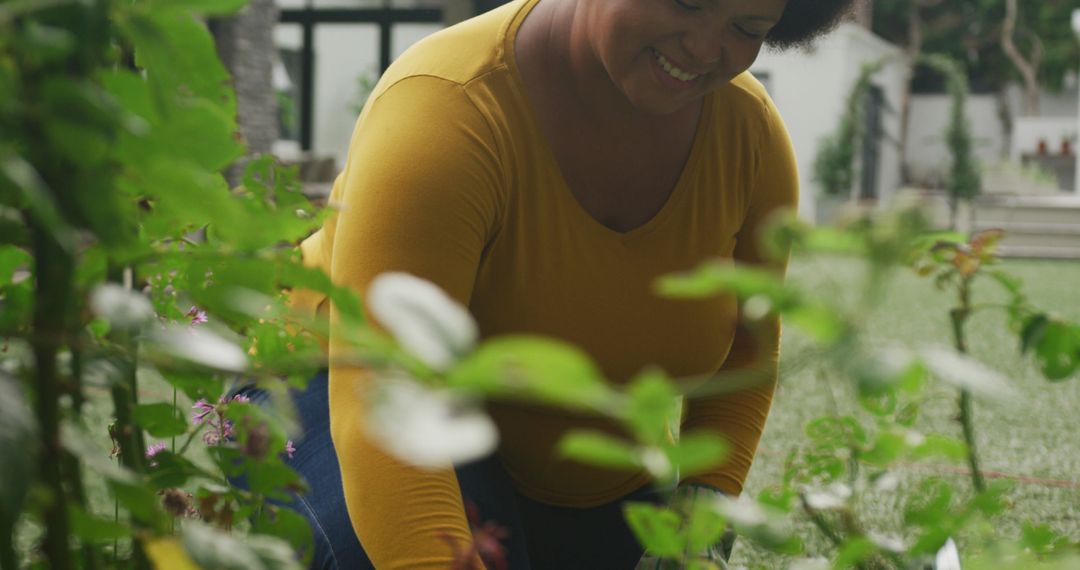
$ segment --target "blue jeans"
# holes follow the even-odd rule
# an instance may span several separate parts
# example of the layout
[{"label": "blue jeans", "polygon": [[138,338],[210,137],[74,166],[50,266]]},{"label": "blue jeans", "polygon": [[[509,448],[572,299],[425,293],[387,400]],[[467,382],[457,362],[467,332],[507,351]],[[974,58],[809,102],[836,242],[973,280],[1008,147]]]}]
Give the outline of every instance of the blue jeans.
[{"label": "blue jeans", "polygon": [[[497,457],[493,455],[455,468],[463,499],[476,505],[481,522],[494,521],[510,531],[503,543],[509,570],[632,570],[644,551],[624,521],[622,506],[627,501],[660,503],[661,494],[650,485],[616,501],[592,508],[572,508],[547,505],[528,498],[516,491]],[[324,370],[310,380],[305,390],[292,392],[303,430],[302,438],[295,443],[296,453],[287,463],[307,481],[311,490],[308,495],[295,495],[288,506],[307,518],[313,530],[315,550],[310,568],[324,570],[369,570],[374,568],[354,532],[345,504],[339,465],[329,431],[328,375]],[[268,393],[256,389],[239,389],[256,403],[266,400]]]}]

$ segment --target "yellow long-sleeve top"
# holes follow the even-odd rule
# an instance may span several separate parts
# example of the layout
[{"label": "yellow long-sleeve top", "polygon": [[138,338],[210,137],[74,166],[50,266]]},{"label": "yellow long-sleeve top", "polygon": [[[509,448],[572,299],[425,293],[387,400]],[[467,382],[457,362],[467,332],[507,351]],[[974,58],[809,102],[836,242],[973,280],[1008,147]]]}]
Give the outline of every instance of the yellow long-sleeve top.
[{"label": "yellow long-sleeve top", "polygon": [[[345,169],[336,181],[330,198],[341,210],[302,246],[306,262],[326,269],[334,281],[362,292],[377,274],[402,270],[432,281],[469,308],[485,337],[509,333],[538,333],[568,340],[588,351],[612,382],[624,382],[649,365],[657,365],[678,378],[758,364],[775,376],[779,328],[775,323],[764,339],[736,327],[738,306],[730,296],[692,302],[663,299],[654,293],[654,278],[719,257],[764,264],[755,236],[765,218],[777,208],[794,206],[797,194],[796,166],[785,127],[763,87],[748,72],[707,96],[690,157],[670,198],[652,220],[627,233],[614,232],[593,219],[570,193],[528,101],[514,58],[514,34],[537,0],[520,0],[438,33],[411,47],[381,78],[356,126]],[[367,553],[378,568],[447,568],[451,549],[435,535],[444,532],[466,543],[470,536],[454,471],[423,471],[405,465],[374,446],[361,431],[364,411],[357,387],[370,380],[360,370],[330,366],[330,417],[350,518]],[[552,450],[562,434],[574,427],[618,432],[606,422],[554,410],[493,403],[489,409],[500,430],[499,456],[521,493],[553,505],[588,507],[615,500],[647,484],[648,475],[588,467],[557,458]],[[730,456],[721,467],[693,479],[735,495],[741,491],[771,404],[773,382],[759,388],[688,401],[683,429],[715,429],[731,441]],[[330,359],[342,350],[331,338]]]}]

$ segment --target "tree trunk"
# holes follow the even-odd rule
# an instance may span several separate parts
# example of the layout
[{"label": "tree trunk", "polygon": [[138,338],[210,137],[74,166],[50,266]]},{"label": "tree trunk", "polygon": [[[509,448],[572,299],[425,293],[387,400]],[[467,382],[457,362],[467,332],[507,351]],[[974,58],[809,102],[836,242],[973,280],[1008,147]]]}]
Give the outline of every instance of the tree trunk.
[{"label": "tree trunk", "polygon": [[868,30],[872,30],[873,26],[873,0],[862,0],[855,3],[852,14],[853,21]]},{"label": "tree trunk", "polygon": [[1017,0],[1006,0],[1006,13],[1002,28],[1002,48],[1020,73],[1024,83],[1024,113],[1030,116],[1037,116],[1039,112],[1039,95],[1038,72],[1043,55],[1043,50],[1041,42],[1037,36],[1033,36],[1033,44],[1030,56],[1026,59],[1014,43],[1014,38],[1018,11]]},{"label": "tree trunk", "polygon": [[996,92],[995,97],[997,107],[998,117],[1001,124],[1004,141],[1001,153],[1001,159],[1007,159],[1011,156],[1012,141],[1014,126],[1012,111],[1009,104],[1006,89],[1003,84]]},{"label": "tree trunk", "polygon": [[237,98],[239,130],[248,147],[247,155],[227,170],[227,177],[233,186],[241,180],[244,167],[250,159],[257,155],[271,152],[274,142],[278,139],[279,131],[276,96],[272,82],[272,73],[276,50],[273,39],[273,31],[278,19],[278,10],[273,0],[252,0],[246,8],[231,18],[215,22],[213,28],[220,57],[233,76]]}]

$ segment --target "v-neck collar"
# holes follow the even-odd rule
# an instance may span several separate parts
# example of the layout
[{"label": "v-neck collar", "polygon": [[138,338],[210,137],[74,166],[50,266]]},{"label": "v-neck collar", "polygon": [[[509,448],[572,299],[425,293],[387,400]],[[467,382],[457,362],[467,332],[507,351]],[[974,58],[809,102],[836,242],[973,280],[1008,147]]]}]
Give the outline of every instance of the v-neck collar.
[{"label": "v-neck collar", "polygon": [[712,120],[713,92],[707,93],[704,97],[690,151],[675,184],[663,205],[651,218],[639,226],[623,232],[608,227],[589,213],[573,194],[559,164],[550,141],[540,127],[539,115],[526,89],[517,60],[516,39],[521,25],[540,0],[526,0],[511,22],[505,34],[502,55],[525,107],[530,138],[537,141],[544,157],[552,166],[560,187],[553,189],[559,200],[570,202],[568,209],[573,211],[594,234],[626,244],[651,233],[671,217],[688,190],[690,175],[695,169],[708,127]]}]

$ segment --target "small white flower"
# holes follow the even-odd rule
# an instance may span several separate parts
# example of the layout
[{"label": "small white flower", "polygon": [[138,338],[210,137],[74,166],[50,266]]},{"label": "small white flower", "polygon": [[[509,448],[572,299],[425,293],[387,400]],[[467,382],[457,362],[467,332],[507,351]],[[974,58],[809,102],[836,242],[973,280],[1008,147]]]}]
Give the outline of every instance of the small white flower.
[{"label": "small white flower", "polygon": [[375,378],[373,392],[366,394],[370,406],[366,424],[367,433],[388,452],[406,462],[421,468],[438,469],[480,458],[492,452],[498,443],[497,429],[493,421],[479,409],[447,392],[426,388],[410,378],[399,375],[386,375]]},{"label": "small white flower", "polygon": [[1014,391],[1006,378],[995,370],[969,356],[942,347],[930,347],[920,351],[920,355],[927,368],[939,379],[958,388],[969,390],[974,395],[1005,401],[1013,395]]},{"label": "small white flower", "polygon": [[900,553],[904,551],[907,547],[903,539],[897,535],[889,534],[883,534],[872,531],[867,533],[867,538],[876,545],[886,551]]},{"label": "small white flower", "polygon": [[958,550],[953,539],[949,538],[937,553],[935,559],[934,570],[961,570],[961,564]]},{"label": "small white flower", "polygon": [[815,557],[796,560],[789,566],[789,570],[829,570],[833,567],[829,560],[823,557]]},{"label": "small white flower", "polygon": [[805,495],[806,502],[811,507],[817,510],[829,510],[842,508],[845,504],[846,500],[852,496],[852,489],[843,483],[836,483],[823,490],[808,492]]},{"label": "small white flower", "polygon": [[379,275],[370,283],[366,299],[371,311],[376,318],[406,350],[436,370],[444,370],[451,366],[459,357],[472,349],[478,337],[477,325],[467,310],[432,283],[405,273],[392,272]]},{"label": "small white flower", "polygon": [[769,519],[767,514],[757,502],[746,497],[740,497],[737,499],[721,498],[720,503],[723,512],[729,521],[736,524],[748,527],[755,527],[763,525],[767,523]]},{"label": "small white flower", "polygon": [[160,350],[171,355],[194,363],[221,370],[240,372],[246,370],[248,363],[247,356],[240,347],[228,340],[206,329],[173,324],[165,327],[154,334],[154,340]]},{"label": "small white flower", "polygon": [[673,467],[667,456],[661,449],[654,447],[647,447],[640,450],[639,459],[642,465],[654,478],[663,479],[667,477],[672,473]]},{"label": "small white flower", "polygon": [[874,482],[874,489],[877,491],[886,493],[895,491],[899,487],[900,479],[894,473],[888,472],[877,478]]},{"label": "small white flower", "polygon": [[106,283],[96,287],[90,295],[90,307],[95,314],[106,319],[114,326],[122,328],[136,328],[142,326],[154,317],[154,310],[150,301],[142,294],[113,283]]}]

